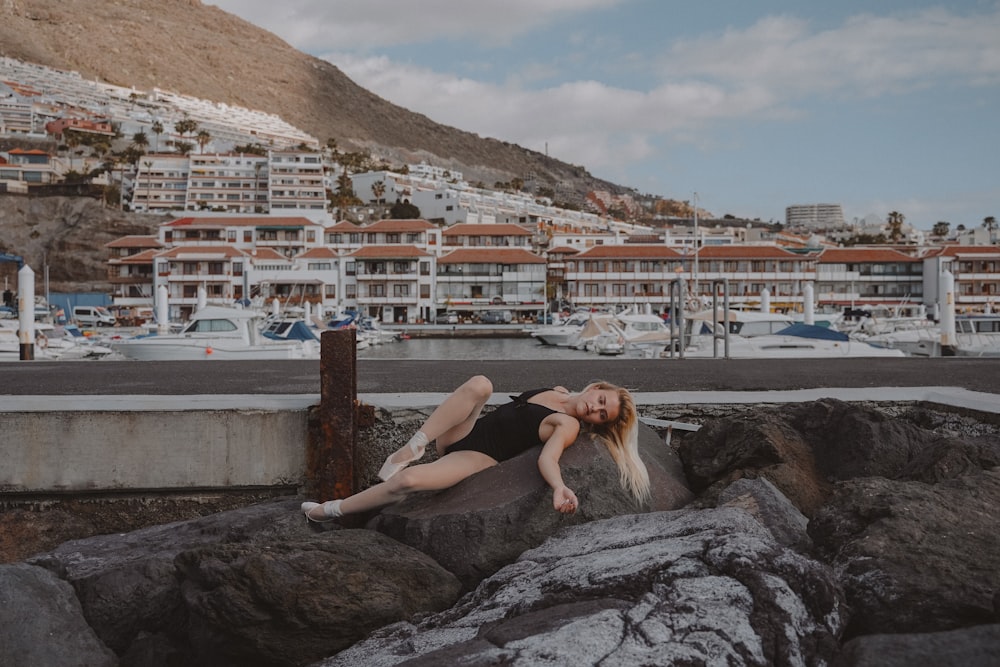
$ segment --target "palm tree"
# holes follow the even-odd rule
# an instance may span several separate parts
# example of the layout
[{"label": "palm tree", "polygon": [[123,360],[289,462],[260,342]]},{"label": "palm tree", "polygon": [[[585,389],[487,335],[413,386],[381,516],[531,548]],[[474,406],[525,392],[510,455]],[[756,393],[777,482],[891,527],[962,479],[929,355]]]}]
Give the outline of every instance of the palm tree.
[{"label": "palm tree", "polygon": [[381,204],[383,202],[382,198],[384,194],[386,189],[386,185],[382,180],[378,180],[373,183],[371,187],[372,193],[375,195],[377,204]]},{"label": "palm tree", "polygon": [[905,220],[905,216],[897,211],[893,211],[888,214],[888,223],[890,239],[894,242],[900,241],[903,235],[902,230],[903,224]]},{"label": "palm tree", "polygon": [[994,234],[997,228],[997,222],[994,216],[986,216],[983,221],[983,226],[988,232],[990,237],[990,241],[992,242]]},{"label": "palm tree", "polygon": [[174,124],[174,128],[177,133],[183,137],[189,134],[195,133],[198,129],[198,123],[189,117],[185,116],[182,120],[178,121]]},{"label": "palm tree", "polygon": [[203,129],[198,131],[196,138],[201,153],[204,153],[205,146],[210,142],[211,138],[210,133],[206,130]]},{"label": "palm tree", "polygon": [[943,238],[947,236],[950,230],[950,223],[945,221],[940,221],[935,223],[932,229],[932,234],[937,237]]},{"label": "palm tree", "polygon": [[147,136],[144,131],[139,131],[134,134],[132,138],[132,144],[141,149],[144,150],[148,147],[148,140]]},{"label": "palm tree", "polygon": [[154,147],[154,153],[158,152],[158,138],[162,133],[164,129],[163,124],[159,120],[155,120],[151,126],[151,131],[156,135],[156,141]]}]

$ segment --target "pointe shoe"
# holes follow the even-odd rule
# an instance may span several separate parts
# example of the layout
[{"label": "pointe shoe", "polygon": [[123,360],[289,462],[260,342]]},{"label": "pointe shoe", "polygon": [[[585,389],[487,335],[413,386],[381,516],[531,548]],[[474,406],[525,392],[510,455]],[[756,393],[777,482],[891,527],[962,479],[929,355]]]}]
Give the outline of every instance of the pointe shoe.
[{"label": "pointe shoe", "polygon": [[407,444],[407,447],[410,457],[401,462],[393,462],[392,458],[400,452],[395,452],[387,458],[380,470],[377,476],[383,481],[387,481],[393,476],[413,462],[419,459],[424,455],[426,444],[421,444],[412,440]]},{"label": "pointe shoe", "polygon": [[[300,506],[308,521],[318,523],[328,522],[343,515],[340,506],[343,500],[332,500],[321,504],[314,502],[303,502]],[[322,515],[317,517],[314,511],[318,508],[322,508]]]}]

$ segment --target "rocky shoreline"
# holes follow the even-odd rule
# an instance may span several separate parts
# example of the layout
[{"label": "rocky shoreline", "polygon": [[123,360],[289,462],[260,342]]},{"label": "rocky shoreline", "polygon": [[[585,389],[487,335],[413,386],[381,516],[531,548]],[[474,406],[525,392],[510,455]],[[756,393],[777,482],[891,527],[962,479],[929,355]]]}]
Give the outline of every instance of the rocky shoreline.
[{"label": "rocky shoreline", "polygon": [[[80,665],[285,665],[596,664],[989,665],[1000,652],[1000,539],[995,512],[1000,500],[1000,426],[920,404],[864,405],[826,399],[805,404],[644,410],[648,416],[701,423],[698,433],[673,432],[668,448],[662,434],[644,426],[640,443],[657,490],[650,508],[634,508],[618,487],[614,466],[601,446],[583,438],[564,455],[564,475],[581,496],[581,510],[571,518],[551,512],[530,452],[438,494],[424,494],[349,525],[305,525],[297,511],[298,498],[246,499],[236,508],[203,506],[206,515],[67,541],[0,566],[0,663]],[[379,413],[375,427],[363,433],[361,469],[374,472],[388,451],[419,423],[422,412]],[[43,510],[22,525],[24,538],[45,525]]]}]

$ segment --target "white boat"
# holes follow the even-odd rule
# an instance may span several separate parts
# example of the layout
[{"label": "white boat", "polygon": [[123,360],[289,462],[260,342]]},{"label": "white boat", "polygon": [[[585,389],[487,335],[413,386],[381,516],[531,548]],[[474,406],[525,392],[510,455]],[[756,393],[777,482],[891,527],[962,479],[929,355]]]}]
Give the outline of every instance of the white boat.
[{"label": "white boat", "polygon": [[619,334],[613,331],[605,331],[595,337],[592,343],[592,350],[600,355],[609,356],[615,356],[625,354],[625,346],[623,340]]},{"label": "white boat", "polygon": [[[0,361],[16,361],[20,360],[20,340],[18,334],[18,320],[6,320],[0,323]],[[47,352],[47,348],[36,339],[36,343],[34,347],[34,359],[39,360],[47,360],[55,358]]]},{"label": "white boat", "polygon": [[623,312],[615,316],[610,323],[611,328],[617,332],[623,341],[624,351],[627,355],[648,358],[659,358],[673,339],[670,330],[661,317],[651,313],[639,313]]},{"label": "white boat", "polygon": [[[844,333],[823,327],[801,324],[794,324],[776,333],[748,337],[729,333],[729,357],[735,359],[802,358],[905,357],[901,351],[887,348],[880,348],[862,341],[852,339]],[[690,345],[685,348],[685,356],[693,358],[720,357],[725,356],[725,340],[708,336],[694,336]]]},{"label": "white boat", "polygon": [[128,359],[139,360],[192,360],[297,359],[318,358],[318,351],[306,341],[296,340],[276,340],[265,336],[262,331],[264,316],[258,311],[216,306],[208,306],[194,313],[185,328],[179,333],[153,334],[112,342],[111,346],[114,351]]},{"label": "white boat", "polygon": [[[955,316],[955,356],[1000,357],[1000,314],[991,313]],[[939,325],[899,329],[886,333],[871,336],[864,339],[870,344],[891,349],[899,350],[909,356],[940,357],[942,349],[941,344],[942,332]]]},{"label": "white boat", "polygon": [[542,344],[560,347],[567,347],[576,341],[590,317],[590,312],[578,312],[573,314],[561,324],[542,327],[532,331],[531,336],[539,340]]},{"label": "white boat", "polygon": [[99,343],[93,338],[87,336],[74,324],[57,325],[36,322],[36,349],[41,346],[51,358],[65,361],[70,360],[95,359],[112,354],[112,348]]}]

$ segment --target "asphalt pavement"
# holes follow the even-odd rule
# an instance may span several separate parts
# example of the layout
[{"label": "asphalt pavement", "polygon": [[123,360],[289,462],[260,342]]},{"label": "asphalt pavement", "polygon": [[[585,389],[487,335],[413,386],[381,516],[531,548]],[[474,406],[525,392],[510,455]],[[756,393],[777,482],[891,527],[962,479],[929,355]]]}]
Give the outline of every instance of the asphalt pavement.
[{"label": "asphalt pavement", "polygon": [[[446,393],[474,374],[483,374],[492,379],[496,392],[514,392],[534,387],[560,385],[575,390],[598,378],[626,386],[636,392],[775,391],[822,388],[949,387],[1000,395],[1000,358],[802,359],[767,360],[659,359],[546,360],[430,361],[358,359],[357,364],[357,390],[359,394]],[[285,394],[318,394],[320,390],[320,361],[214,361],[190,362],[82,361],[20,361],[0,363],[0,403],[4,396],[210,395]]]}]

